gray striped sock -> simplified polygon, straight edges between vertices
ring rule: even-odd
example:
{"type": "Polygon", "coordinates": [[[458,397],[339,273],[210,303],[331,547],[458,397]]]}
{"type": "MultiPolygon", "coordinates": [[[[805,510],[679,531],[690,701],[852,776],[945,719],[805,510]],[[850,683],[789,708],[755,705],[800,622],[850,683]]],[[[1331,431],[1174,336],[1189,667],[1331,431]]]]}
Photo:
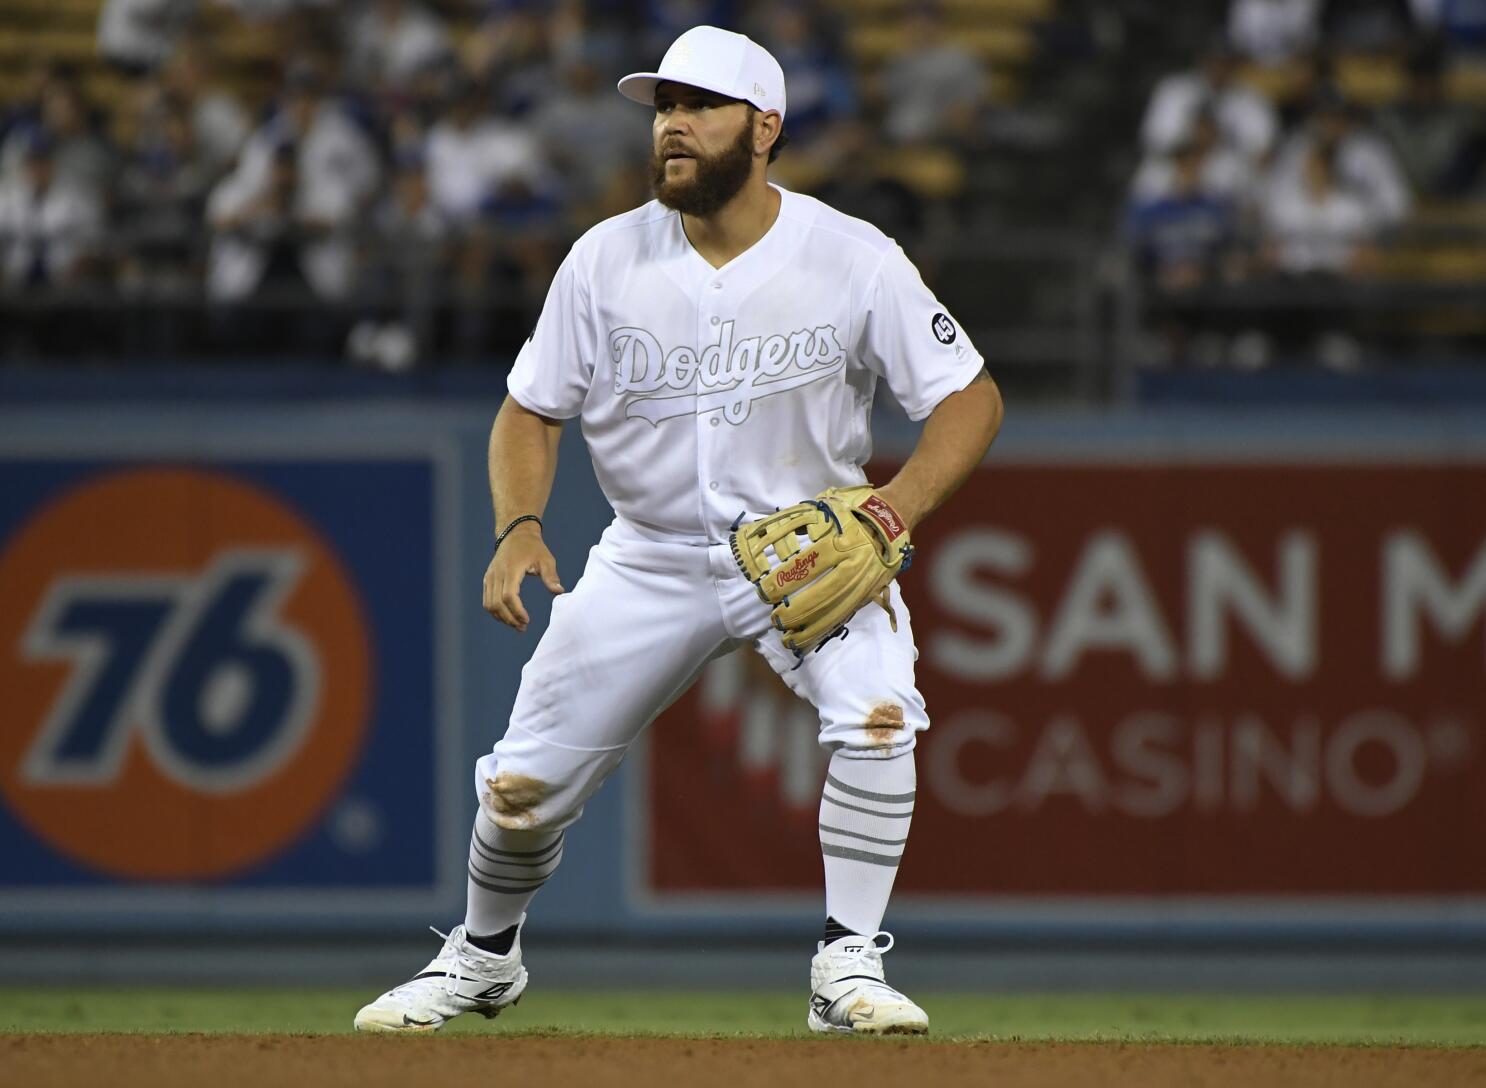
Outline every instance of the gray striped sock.
{"type": "Polygon", "coordinates": [[[911,752],[888,759],[852,759],[838,752],[831,758],[820,809],[819,832],[825,872],[827,914],[856,933],[871,934],[879,930],[911,823],[916,785],[916,772],[911,752]]]}
{"type": "Polygon", "coordinates": [[[468,868],[466,928],[468,932],[482,935],[498,933],[519,922],[530,901],[559,865],[563,850],[563,833],[510,831],[498,827],[481,812],[477,813],[470,843],[468,868]]]}

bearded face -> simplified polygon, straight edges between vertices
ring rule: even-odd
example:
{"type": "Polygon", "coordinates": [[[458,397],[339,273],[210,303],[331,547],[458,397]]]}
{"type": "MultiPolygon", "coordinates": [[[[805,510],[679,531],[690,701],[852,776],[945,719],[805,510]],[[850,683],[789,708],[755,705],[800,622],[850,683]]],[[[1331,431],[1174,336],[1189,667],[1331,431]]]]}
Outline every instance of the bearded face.
{"type": "Polygon", "coordinates": [[[668,137],[653,151],[651,163],[652,184],[657,199],[665,206],[691,216],[704,217],[714,214],[737,195],[749,178],[753,162],[753,114],[745,116],[733,141],[722,151],[710,155],[678,138],[668,137]]]}

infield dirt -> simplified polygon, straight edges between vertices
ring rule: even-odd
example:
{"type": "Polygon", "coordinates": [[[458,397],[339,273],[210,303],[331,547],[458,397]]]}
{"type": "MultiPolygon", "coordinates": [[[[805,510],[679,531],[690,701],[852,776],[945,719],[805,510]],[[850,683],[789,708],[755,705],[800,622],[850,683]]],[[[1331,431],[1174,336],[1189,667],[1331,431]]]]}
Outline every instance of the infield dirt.
{"type": "Polygon", "coordinates": [[[1011,1088],[1052,1085],[1163,1086],[1408,1086],[1486,1084],[1486,1049],[1219,1046],[1186,1044],[1068,1044],[886,1040],[786,1040],[564,1037],[448,1038],[180,1035],[14,1035],[0,1038],[0,1082],[20,1088],[175,1088],[244,1088],[270,1085],[341,1086],[505,1084],[544,1088],[576,1084],[591,1088],[723,1084],[736,1088],[898,1083],[951,1088],[976,1084],[1011,1088]]]}

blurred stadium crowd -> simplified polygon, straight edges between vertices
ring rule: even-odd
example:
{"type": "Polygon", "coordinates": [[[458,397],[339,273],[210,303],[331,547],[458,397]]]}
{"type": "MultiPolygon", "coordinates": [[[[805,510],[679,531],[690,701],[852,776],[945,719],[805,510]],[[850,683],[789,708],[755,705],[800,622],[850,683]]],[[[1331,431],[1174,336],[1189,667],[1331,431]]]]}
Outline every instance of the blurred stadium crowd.
{"type": "MultiPolygon", "coordinates": [[[[1346,370],[1362,362],[1361,344],[1352,331],[1359,307],[1388,302],[1368,287],[1389,281],[1455,280],[1475,288],[1486,273],[1481,200],[1486,199],[1486,117],[1479,105],[1486,65],[1486,3],[1479,0],[1230,0],[1226,21],[1193,67],[1160,78],[1149,99],[1139,134],[1142,156],[1129,193],[1126,230],[1140,270],[1165,308],[1164,342],[1152,354],[1264,366],[1277,349],[1306,352],[1323,365],[1346,370]],[[1429,227],[1447,244],[1431,247],[1429,227]],[[1424,248],[1396,244],[1411,237],[1424,248]]],[[[1393,329],[1400,338],[1419,332],[1405,321],[1393,329]]]]}
{"type": "Polygon", "coordinates": [[[567,244],[591,223],[648,199],[649,113],[614,93],[617,76],[653,64],[680,30],[703,21],[742,29],[774,51],[788,76],[790,146],[772,170],[779,181],[873,221],[906,245],[940,295],[1004,368],[1075,374],[1078,395],[1108,393],[1110,364],[1260,366],[1298,358],[1342,369],[1419,353],[1472,360],[1486,356],[1486,244],[1486,0],[550,0],[4,0],[0,19],[0,361],[309,357],[403,369],[423,362],[503,360],[521,344],[567,244]]]}
{"type": "MultiPolygon", "coordinates": [[[[971,139],[987,78],[980,55],[947,39],[935,7],[914,8],[889,60],[864,84],[846,57],[844,22],[836,10],[811,2],[535,0],[361,0],[107,0],[97,11],[95,56],[79,66],[36,54],[0,113],[0,249],[6,293],[55,303],[11,309],[3,346],[12,358],[86,350],[118,332],[133,354],[240,352],[340,355],[398,368],[431,353],[470,359],[520,343],[567,243],[587,225],[648,200],[649,114],[613,91],[617,76],[653,64],[676,34],[699,21],[740,27],[771,47],[788,72],[790,153],[780,173],[899,233],[912,234],[919,211],[913,188],[866,176],[859,153],[873,131],[951,146],[971,139]],[[85,295],[93,304],[85,314],[70,306],[85,295]],[[233,53],[263,62],[232,65],[233,53]]],[[[46,0],[89,13],[89,0],[46,0]]]]}

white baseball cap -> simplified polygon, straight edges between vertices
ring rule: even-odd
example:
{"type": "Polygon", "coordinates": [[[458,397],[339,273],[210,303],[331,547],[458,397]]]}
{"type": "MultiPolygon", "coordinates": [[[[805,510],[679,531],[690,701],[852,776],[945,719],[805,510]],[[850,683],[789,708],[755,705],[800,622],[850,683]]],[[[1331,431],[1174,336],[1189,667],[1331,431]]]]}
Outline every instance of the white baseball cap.
{"type": "Polygon", "coordinates": [[[777,111],[783,120],[786,103],[784,74],[779,64],[768,51],[744,35],[705,25],[692,28],[677,38],[664,55],[658,71],[630,74],[619,81],[618,89],[626,98],[653,107],[655,87],[661,82],[669,81],[696,87],[750,103],[762,111],[777,111]]]}

